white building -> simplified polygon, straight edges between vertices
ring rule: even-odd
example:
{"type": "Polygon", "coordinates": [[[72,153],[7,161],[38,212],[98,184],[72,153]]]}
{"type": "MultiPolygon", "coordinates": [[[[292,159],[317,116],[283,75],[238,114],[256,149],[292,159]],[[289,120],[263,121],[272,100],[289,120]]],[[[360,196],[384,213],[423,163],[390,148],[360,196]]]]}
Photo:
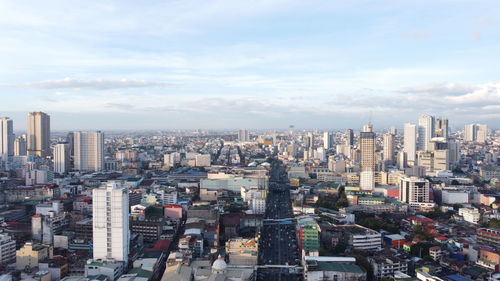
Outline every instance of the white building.
{"type": "Polygon", "coordinates": [[[250,141],[249,133],[248,130],[242,129],[243,130],[239,130],[238,135],[238,141],[241,142],[246,142],[250,141]]]}
{"type": "Polygon", "coordinates": [[[479,222],[480,218],[480,213],[478,209],[474,208],[459,208],[459,216],[462,216],[465,221],[476,224],[479,222]]]}
{"type": "Polygon", "coordinates": [[[399,188],[399,201],[402,202],[407,203],[413,208],[419,209],[430,208],[434,207],[434,203],[430,199],[430,184],[428,180],[416,177],[406,177],[400,179],[399,188]]]}
{"type": "Polygon", "coordinates": [[[16,257],[16,241],[11,238],[8,234],[0,234],[0,264],[5,265],[5,264],[9,264],[15,261],[16,257]]]}
{"type": "Polygon", "coordinates": [[[266,200],[261,198],[254,198],[250,200],[250,209],[252,210],[254,214],[263,214],[265,213],[266,205],[266,200]]]}
{"type": "Polygon", "coordinates": [[[466,190],[445,189],[444,189],[441,191],[441,195],[442,203],[451,205],[456,204],[464,204],[469,203],[469,192],[466,190]]]}
{"type": "Polygon", "coordinates": [[[27,172],[26,171],[25,180],[25,184],[28,186],[39,184],[49,184],[53,183],[53,172],[48,170],[36,169],[35,170],[31,170],[27,172]]]}
{"type": "Polygon", "coordinates": [[[14,143],[14,156],[26,156],[27,154],[27,148],[26,137],[27,136],[23,135],[15,138],[14,143]]]}
{"type": "Polygon", "coordinates": [[[109,182],[106,184],[93,190],[93,256],[94,260],[100,259],[103,260],[114,260],[128,262],[129,244],[129,209],[128,190],[124,188],[117,182],[109,182]]]}
{"type": "Polygon", "coordinates": [[[14,154],[14,139],[13,126],[13,122],[10,118],[6,117],[2,117],[1,119],[0,117],[0,157],[4,162],[8,161],[8,157],[13,156],[14,154]]]}
{"type": "Polygon", "coordinates": [[[75,170],[82,171],[100,171],[104,170],[104,134],[99,131],[94,132],[74,132],[74,166],[75,170]]]}
{"type": "Polygon", "coordinates": [[[197,154],[195,157],[195,162],[197,167],[210,167],[211,165],[211,155],[209,154],[197,154]]]}
{"type": "Polygon", "coordinates": [[[69,145],[66,143],[59,143],[54,146],[54,172],[59,174],[63,174],[69,171],[70,167],[70,158],[69,145]]]}
{"type": "Polygon", "coordinates": [[[418,131],[417,146],[417,150],[424,151],[429,150],[429,146],[431,138],[434,136],[434,116],[424,115],[419,118],[418,123],[418,131]]]}
{"type": "Polygon", "coordinates": [[[415,165],[416,155],[416,146],[417,134],[416,125],[407,123],[409,124],[404,124],[404,149],[403,149],[406,154],[408,164],[412,166],[415,165]]]}
{"type": "Polygon", "coordinates": [[[178,193],[175,189],[171,189],[167,190],[163,189],[155,192],[157,195],[156,197],[159,202],[163,205],[168,205],[177,204],[178,200],[178,193]]]}
{"type": "Polygon", "coordinates": [[[323,133],[323,148],[327,150],[333,147],[333,135],[329,132],[327,131],[323,133]]]}

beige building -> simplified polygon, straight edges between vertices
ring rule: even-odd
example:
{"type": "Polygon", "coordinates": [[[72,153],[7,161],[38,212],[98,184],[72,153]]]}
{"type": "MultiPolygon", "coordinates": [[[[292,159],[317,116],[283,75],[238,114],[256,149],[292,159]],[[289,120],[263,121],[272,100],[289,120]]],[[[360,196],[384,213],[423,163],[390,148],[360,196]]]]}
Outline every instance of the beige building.
{"type": "Polygon", "coordinates": [[[372,125],[368,123],[360,134],[359,142],[361,154],[360,165],[360,186],[362,190],[373,190],[375,186],[375,134],[372,130],[372,125]]]}
{"type": "Polygon", "coordinates": [[[258,245],[257,239],[253,239],[235,238],[230,240],[226,242],[226,253],[229,258],[229,265],[245,265],[252,266],[257,265],[257,261],[258,245]]]}
{"type": "Polygon", "coordinates": [[[32,112],[28,114],[27,121],[27,149],[29,155],[36,155],[41,157],[45,157],[50,155],[50,117],[48,114],[41,112],[32,112]]]}
{"type": "Polygon", "coordinates": [[[25,245],[16,251],[16,269],[21,270],[28,268],[33,268],[38,267],[40,261],[44,259],[53,257],[53,249],[51,245],[38,244],[31,242],[26,242],[25,245]]]}
{"type": "Polygon", "coordinates": [[[104,170],[104,134],[99,131],[94,132],[74,132],[74,166],[75,170],[84,171],[100,171],[104,170]]]}

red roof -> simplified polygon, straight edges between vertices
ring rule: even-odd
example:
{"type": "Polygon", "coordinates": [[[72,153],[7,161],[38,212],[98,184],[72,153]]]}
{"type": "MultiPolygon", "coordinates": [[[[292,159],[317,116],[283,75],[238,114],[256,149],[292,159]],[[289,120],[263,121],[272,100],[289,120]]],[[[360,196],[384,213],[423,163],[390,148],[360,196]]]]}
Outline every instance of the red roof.
{"type": "Polygon", "coordinates": [[[445,241],[443,240],[448,240],[448,238],[444,236],[439,236],[434,239],[445,241]]]}
{"type": "Polygon", "coordinates": [[[167,250],[170,244],[170,240],[157,240],[152,248],[145,249],[146,252],[163,252],[167,250]]]}

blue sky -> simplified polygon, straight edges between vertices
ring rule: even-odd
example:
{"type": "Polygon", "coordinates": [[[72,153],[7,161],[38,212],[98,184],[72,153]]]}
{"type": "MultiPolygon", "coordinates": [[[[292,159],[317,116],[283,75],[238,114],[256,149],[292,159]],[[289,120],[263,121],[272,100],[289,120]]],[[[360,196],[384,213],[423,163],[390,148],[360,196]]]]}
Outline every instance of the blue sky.
{"type": "Polygon", "coordinates": [[[184,128],[285,128],[292,124],[304,128],[358,128],[371,117],[376,129],[415,121],[420,113],[448,117],[453,128],[469,122],[481,122],[498,129],[500,117],[500,1],[351,1],[290,0],[244,1],[235,0],[115,1],[0,1],[0,113],[14,118],[16,130],[24,130],[26,112],[40,110],[51,114],[53,129],[161,129],[184,128]]]}

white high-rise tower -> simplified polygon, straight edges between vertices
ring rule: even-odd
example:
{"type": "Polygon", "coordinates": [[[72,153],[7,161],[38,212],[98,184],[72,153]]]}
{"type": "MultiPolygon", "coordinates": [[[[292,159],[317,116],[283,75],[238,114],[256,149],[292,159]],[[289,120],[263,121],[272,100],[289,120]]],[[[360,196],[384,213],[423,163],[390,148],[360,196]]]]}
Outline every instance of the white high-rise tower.
{"type": "Polygon", "coordinates": [[[59,143],[54,146],[54,172],[59,174],[63,174],[69,171],[70,167],[70,158],[69,145],[66,143],[59,143]]]}
{"type": "Polygon", "coordinates": [[[130,235],[129,230],[129,209],[128,190],[124,188],[117,182],[110,182],[93,190],[93,259],[124,261],[126,264],[128,261],[130,235]]]}
{"type": "Polygon", "coordinates": [[[94,132],[74,132],[74,142],[73,146],[74,150],[74,169],[81,171],[102,171],[104,168],[104,134],[99,131],[94,132]]]}
{"type": "Polygon", "coordinates": [[[361,170],[360,175],[360,186],[361,190],[366,190],[370,191],[374,189],[375,185],[375,134],[372,130],[371,124],[369,124],[364,126],[363,130],[360,134],[359,143],[361,152],[360,167],[361,170]]]}
{"type": "Polygon", "coordinates": [[[416,156],[416,144],[417,136],[416,125],[408,123],[404,125],[404,151],[406,154],[406,158],[408,162],[408,164],[412,166],[415,164],[416,156]]]}
{"type": "Polygon", "coordinates": [[[2,117],[1,119],[0,117],[0,156],[4,162],[8,160],[8,157],[13,156],[14,152],[14,141],[13,126],[13,122],[10,118],[6,117],[2,117]]]}
{"type": "Polygon", "coordinates": [[[425,151],[429,150],[430,141],[434,136],[434,127],[435,123],[434,118],[433,116],[426,115],[419,117],[418,128],[417,150],[421,151],[425,151]]]}

